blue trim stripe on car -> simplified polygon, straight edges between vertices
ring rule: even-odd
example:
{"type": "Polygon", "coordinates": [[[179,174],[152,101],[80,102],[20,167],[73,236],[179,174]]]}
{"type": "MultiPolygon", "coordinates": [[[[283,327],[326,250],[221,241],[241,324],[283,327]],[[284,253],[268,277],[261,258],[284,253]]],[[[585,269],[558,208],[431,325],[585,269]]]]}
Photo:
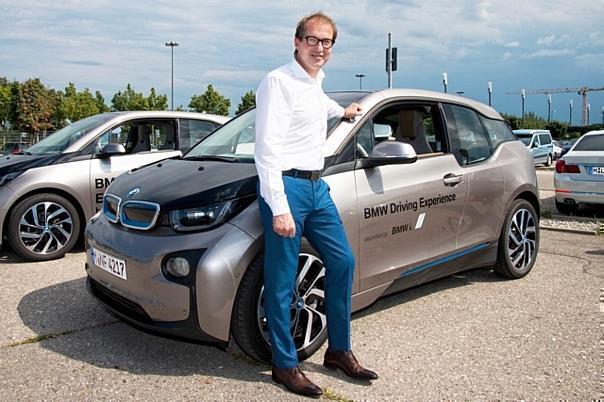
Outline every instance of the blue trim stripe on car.
{"type": "Polygon", "coordinates": [[[489,243],[483,243],[472,247],[468,249],[457,252],[450,255],[425,264],[420,265],[410,270],[403,272],[400,277],[408,276],[416,273],[433,267],[453,260],[466,255],[483,249],[489,246],[489,243]]]}

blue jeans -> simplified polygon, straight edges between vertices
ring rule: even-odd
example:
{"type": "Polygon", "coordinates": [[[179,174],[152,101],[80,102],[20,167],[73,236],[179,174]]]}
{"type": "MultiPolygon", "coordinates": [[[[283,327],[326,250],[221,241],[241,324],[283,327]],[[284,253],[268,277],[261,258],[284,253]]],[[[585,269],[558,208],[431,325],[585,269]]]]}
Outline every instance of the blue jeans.
{"type": "Polygon", "coordinates": [[[324,281],[329,349],[336,351],[350,351],[351,290],[355,263],[339,214],[329,194],[329,187],[322,179],[312,180],[283,176],[284,187],[288,202],[296,227],[295,237],[291,238],[278,235],[272,229],[272,212],[262,197],[258,196],[261,217],[264,228],[265,253],[264,258],[264,302],[273,355],[273,365],[279,368],[291,368],[298,365],[297,351],[290,330],[290,307],[293,301],[301,239],[303,234],[323,261],[326,271],[324,281]]]}

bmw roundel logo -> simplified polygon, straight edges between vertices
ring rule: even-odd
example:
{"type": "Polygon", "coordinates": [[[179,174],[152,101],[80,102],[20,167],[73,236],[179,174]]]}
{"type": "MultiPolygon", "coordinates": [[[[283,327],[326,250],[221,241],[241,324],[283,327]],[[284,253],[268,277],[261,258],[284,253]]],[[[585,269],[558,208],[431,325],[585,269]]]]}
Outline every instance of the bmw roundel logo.
{"type": "Polygon", "coordinates": [[[140,187],[136,187],[131,189],[127,192],[127,198],[129,198],[136,194],[140,192],[141,188],[140,187]]]}

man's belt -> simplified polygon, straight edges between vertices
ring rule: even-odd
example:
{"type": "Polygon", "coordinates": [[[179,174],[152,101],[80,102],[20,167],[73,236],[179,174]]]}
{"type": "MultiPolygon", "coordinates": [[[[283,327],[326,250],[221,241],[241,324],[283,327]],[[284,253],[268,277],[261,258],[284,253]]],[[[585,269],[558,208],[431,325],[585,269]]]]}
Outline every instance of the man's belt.
{"type": "Polygon", "coordinates": [[[289,176],[296,178],[298,178],[310,180],[318,180],[321,176],[322,172],[323,171],[319,170],[312,171],[306,170],[291,169],[286,171],[282,171],[282,175],[289,176]]]}

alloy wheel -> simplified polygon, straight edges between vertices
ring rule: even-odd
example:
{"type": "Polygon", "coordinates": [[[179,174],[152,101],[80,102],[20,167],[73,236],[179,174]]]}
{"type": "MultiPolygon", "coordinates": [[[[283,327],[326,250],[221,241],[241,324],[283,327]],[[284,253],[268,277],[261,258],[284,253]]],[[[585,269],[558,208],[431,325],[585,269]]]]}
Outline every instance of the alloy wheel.
{"type": "Polygon", "coordinates": [[[536,253],[537,241],[536,221],[532,213],[526,209],[518,209],[511,220],[508,232],[508,254],[511,262],[515,269],[521,270],[527,267],[532,261],[536,253]]]}
{"type": "Polygon", "coordinates": [[[72,217],[68,211],[61,205],[57,203],[48,201],[34,204],[24,212],[19,221],[19,236],[20,240],[27,249],[38,254],[47,254],[55,252],[63,248],[74,234],[72,217]]]}

